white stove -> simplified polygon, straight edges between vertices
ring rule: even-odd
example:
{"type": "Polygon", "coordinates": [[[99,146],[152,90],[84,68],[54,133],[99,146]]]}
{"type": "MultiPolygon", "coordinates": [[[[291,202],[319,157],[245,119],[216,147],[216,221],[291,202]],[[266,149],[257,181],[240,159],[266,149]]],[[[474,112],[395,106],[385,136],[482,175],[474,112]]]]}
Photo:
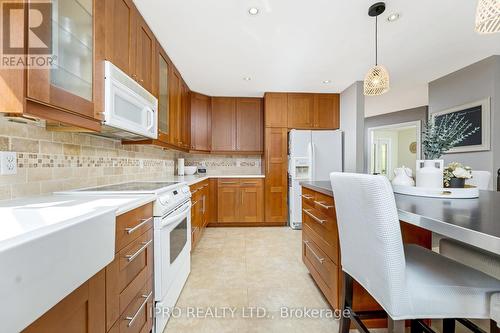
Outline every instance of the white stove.
{"type": "Polygon", "coordinates": [[[188,200],[191,196],[189,188],[184,182],[134,181],[132,182],[128,182],[116,184],[85,188],[61,192],[56,192],[56,194],[68,194],[91,195],[113,195],[136,194],[154,194],[158,197],[154,204],[154,216],[163,216],[174,209],[179,205],[188,200]]]}
{"type": "Polygon", "coordinates": [[[191,228],[191,194],[188,186],[181,182],[149,182],[136,181],[125,183],[80,189],[56,193],[70,195],[94,195],[155,194],[157,198],[153,205],[154,215],[154,249],[155,319],[154,332],[163,332],[169,319],[172,307],[174,307],[190,272],[191,228]]]}

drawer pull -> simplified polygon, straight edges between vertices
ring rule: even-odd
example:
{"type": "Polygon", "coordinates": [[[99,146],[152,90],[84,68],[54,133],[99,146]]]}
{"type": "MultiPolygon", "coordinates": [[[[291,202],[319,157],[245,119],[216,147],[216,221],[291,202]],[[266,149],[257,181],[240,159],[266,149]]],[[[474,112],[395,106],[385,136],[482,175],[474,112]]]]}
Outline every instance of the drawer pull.
{"type": "Polygon", "coordinates": [[[309,244],[310,242],[306,240],[304,241],[303,241],[306,246],[309,250],[320,263],[321,264],[323,264],[325,260],[325,258],[319,257],[314,251],[309,244]]]}
{"type": "Polygon", "coordinates": [[[135,254],[129,255],[125,255],[125,257],[129,262],[133,260],[142,252],[152,243],[152,240],[147,241],[149,242],[142,242],[143,246],[134,253],[135,254]]]}
{"type": "Polygon", "coordinates": [[[323,224],[327,221],[322,219],[321,219],[312,214],[309,209],[302,209],[304,210],[302,211],[310,217],[317,222],[321,224],[323,224]]]}
{"type": "Polygon", "coordinates": [[[144,225],[148,223],[152,220],[153,220],[153,217],[152,217],[145,219],[141,220],[141,222],[135,226],[131,228],[126,228],[125,231],[129,234],[133,233],[134,232],[144,225]]]}
{"type": "Polygon", "coordinates": [[[301,194],[302,198],[309,200],[315,198],[313,196],[309,195],[302,195],[301,194]]]}
{"type": "Polygon", "coordinates": [[[191,206],[192,207],[194,207],[197,203],[198,205],[199,200],[195,201],[194,201],[191,206]]]}
{"type": "Polygon", "coordinates": [[[259,184],[256,182],[244,182],[243,185],[255,185],[255,186],[259,184]]]}
{"type": "Polygon", "coordinates": [[[127,328],[128,327],[132,326],[134,322],[137,318],[140,313],[151,297],[152,295],[152,291],[147,295],[143,295],[140,297],[145,298],[145,299],[139,308],[135,313],[133,316],[128,316],[124,318],[130,322],[127,324],[127,328]]]}
{"type": "Polygon", "coordinates": [[[238,182],[221,182],[222,185],[227,185],[238,184],[238,182]]]}
{"type": "Polygon", "coordinates": [[[313,202],[315,203],[321,207],[325,209],[330,209],[334,207],[333,205],[326,205],[325,202],[315,201],[313,202]]]}

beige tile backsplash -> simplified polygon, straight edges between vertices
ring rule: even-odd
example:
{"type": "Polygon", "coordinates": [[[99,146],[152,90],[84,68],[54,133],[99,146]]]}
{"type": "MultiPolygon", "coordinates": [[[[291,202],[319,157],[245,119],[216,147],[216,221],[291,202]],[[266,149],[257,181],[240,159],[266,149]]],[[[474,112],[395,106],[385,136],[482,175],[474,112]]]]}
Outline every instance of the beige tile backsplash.
{"type": "Polygon", "coordinates": [[[18,169],[16,175],[0,175],[0,199],[7,199],[47,193],[75,188],[102,185],[135,180],[155,180],[174,175],[177,158],[184,157],[186,165],[206,166],[208,174],[262,174],[261,156],[227,156],[186,154],[150,146],[136,145],[123,145],[119,141],[88,134],[46,131],[42,123],[23,123],[13,122],[0,115],[0,151],[14,151],[18,153],[18,169]]]}

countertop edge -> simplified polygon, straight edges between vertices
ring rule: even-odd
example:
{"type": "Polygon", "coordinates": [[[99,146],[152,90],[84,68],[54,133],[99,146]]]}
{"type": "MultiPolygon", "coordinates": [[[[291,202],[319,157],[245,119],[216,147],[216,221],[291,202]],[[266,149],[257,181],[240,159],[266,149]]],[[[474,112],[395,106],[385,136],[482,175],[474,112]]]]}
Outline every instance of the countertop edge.
{"type": "Polygon", "coordinates": [[[116,216],[118,216],[126,213],[137,208],[155,201],[156,199],[156,195],[152,194],[139,194],[140,198],[138,198],[134,201],[129,203],[118,206],[116,210],[116,216]]]}
{"type": "Polygon", "coordinates": [[[332,196],[333,198],[333,191],[317,185],[310,183],[312,182],[304,181],[303,181],[299,183],[299,184],[304,187],[320,193],[324,194],[328,196],[332,196]]]}

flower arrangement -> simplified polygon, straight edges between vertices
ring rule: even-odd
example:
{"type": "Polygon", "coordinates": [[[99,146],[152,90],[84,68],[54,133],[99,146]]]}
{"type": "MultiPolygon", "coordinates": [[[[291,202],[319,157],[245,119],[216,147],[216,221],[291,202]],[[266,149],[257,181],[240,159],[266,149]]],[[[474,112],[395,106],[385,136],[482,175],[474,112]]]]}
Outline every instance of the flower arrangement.
{"type": "Polygon", "coordinates": [[[443,180],[445,187],[460,187],[458,188],[464,187],[465,179],[469,179],[472,178],[472,171],[469,166],[465,166],[460,163],[454,162],[449,164],[444,170],[443,180]]]}
{"type": "Polygon", "coordinates": [[[466,120],[465,117],[455,113],[450,114],[447,114],[439,118],[439,121],[429,121],[424,127],[422,134],[423,138],[422,142],[425,158],[431,160],[440,158],[445,153],[479,130],[479,126],[471,129],[472,123],[466,120]]]}

